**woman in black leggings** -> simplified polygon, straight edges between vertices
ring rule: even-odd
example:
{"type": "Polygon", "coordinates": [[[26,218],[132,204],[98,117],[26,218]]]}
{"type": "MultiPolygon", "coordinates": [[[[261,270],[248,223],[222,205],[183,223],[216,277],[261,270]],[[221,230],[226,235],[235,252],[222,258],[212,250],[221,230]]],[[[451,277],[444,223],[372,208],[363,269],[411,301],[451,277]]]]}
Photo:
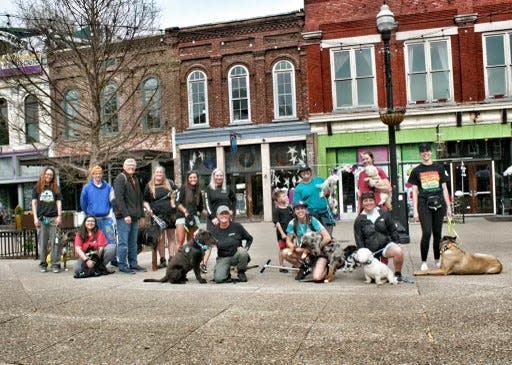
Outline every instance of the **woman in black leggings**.
{"type": "Polygon", "coordinates": [[[434,164],[432,160],[432,152],[429,144],[423,143],[419,146],[419,150],[422,160],[421,164],[414,168],[409,177],[408,181],[413,187],[413,194],[414,216],[415,221],[420,221],[422,231],[421,244],[421,257],[422,261],[421,268],[422,271],[428,269],[427,259],[429,248],[430,237],[433,236],[433,246],[435,265],[439,268],[440,247],[443,219],[446,213],[449,218],[452,214],[447,186],[448,177],[442,165],[434,164]]]}

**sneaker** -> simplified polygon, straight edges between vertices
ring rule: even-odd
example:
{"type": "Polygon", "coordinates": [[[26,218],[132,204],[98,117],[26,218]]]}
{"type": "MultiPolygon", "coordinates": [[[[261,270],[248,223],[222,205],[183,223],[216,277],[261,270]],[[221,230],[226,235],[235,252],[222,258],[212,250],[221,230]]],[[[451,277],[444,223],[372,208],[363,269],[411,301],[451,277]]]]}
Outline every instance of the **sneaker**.
{"type": "Polygon", "coordinates": [[[239,270],[238,273],[238,278],[240,281],[241,282],[246,282],[248,281],[246,276],[245,271],[239,270]]]}
{"type": "Polygon", "coordinates": [[[45,265],[39,265],[39,269],[41,273],[44,273],[48,271],[47,268],[47,266],[45,265]]]}
{"type": "Polygon", "coordinates": [[[395,272],[395,277],[396,275],[397,281],[398,283],[402,283],[403,282],[403,278],[401,272],[395,272]]]}
{"type": "Polygon", "coordinates": [[[428,270],[428,266],[426,262],[422,262],[420,269],[422,271],[424,271],[428,270]]]}
{"type": "Polygon", "coordinates": [[[134,274],[137,273],[133,270],[129,268],[119,268],[119,272],[127,274],[134,274]]]}
{"type": "Polygon", "coordinates": [[[56,265],[58,266],[53,266],[52,268],[52,272],[55,273],[59,273],[61,270],[60,265],[56,265]]]}
{"type": "Polygon", "coordinates": [[[288,269],[282,268],[278,270],[280,271],[278,272],[283,273],[288,273],[289,272],[288,269]]]}
{"type": "Polygon", "coordinates": [[[435,266],[436,268],[440,268],[441,266],[440,260],[435,260],[435,266]]]}
{"type": "Polygon", "coordinates": [[[136,266],[130,267],[130,269],[135,271],[146,272],[147,270],[147,269],[142,267],[138,265],[134,265],[136,266]]]}

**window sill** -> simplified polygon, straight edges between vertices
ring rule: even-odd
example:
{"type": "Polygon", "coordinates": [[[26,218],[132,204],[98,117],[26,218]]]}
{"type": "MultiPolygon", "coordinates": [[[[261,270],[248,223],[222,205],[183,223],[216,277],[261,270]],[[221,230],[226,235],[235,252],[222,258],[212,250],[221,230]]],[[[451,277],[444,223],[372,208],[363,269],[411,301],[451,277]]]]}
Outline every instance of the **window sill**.
{"type": "Polygon", "coordinates": [[[362,107],[353,107],[341,108],[337,108],[333,110],[333,113],[340,114],[354,113],[363,112],[375,112],[379,110],[377,106],[364,106],[366,107],[360,106],[362,107]]]}
{"type": "Polygon", "coordinates": [[[275,119],[272,120],[272,123],[287,122],[295,121],[299,121],[299,119],[295,116],[291,117],[283,117],[275,119]]]}
{"type": "Polygon", "coordinates": [[[248,120],[243,120],[245,121],[234,121],[230,122],[230,125],[238,125],[236,126],[243,125],[249,125],[253,124],[252,121],[248,120]]]}

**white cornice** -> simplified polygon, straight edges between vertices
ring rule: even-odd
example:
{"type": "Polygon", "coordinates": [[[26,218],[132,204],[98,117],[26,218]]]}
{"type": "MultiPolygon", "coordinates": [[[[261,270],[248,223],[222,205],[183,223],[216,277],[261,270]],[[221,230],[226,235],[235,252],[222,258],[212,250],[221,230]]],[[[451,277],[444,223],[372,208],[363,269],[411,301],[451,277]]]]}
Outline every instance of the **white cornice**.
{"type": "Polygon", "coordinates": [[[453,27],[423,29],[419,30],[398,32],[396,34],[396,39],[399,41],[403,41],[413,39],[430,38],[435,37],[457,35],[458,33],[458,27],[452,26],[453,27]]]}
{"type": "Polygon", "coordinates": [[[512,20],[506,20],[508,21],[503,21],[491,22],[475,24],[474,29],[474,33],[485,32],[496,31],[508,29],[512,29],[512,20]]]}
{"type": "Polygon", "coordinates": [[[360,36],[345,38],[340,38],[325,40],[321,41],[321,48],[330,48],[344,46],[353,46],[367,44],[373,44],[381,42],[381,37],[378,33],[373,35],[360,36]]]}

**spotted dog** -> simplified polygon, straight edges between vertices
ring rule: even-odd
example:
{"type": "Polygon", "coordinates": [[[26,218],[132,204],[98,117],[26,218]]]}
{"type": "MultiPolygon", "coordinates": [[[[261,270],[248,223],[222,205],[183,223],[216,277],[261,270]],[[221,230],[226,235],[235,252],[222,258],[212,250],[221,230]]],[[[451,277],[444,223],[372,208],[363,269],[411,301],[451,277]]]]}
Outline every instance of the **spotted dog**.
{"type": "Polygon", "coordinates": [[[355,245],[348,246],[344,249],[340,241],[333,240],[324,247],[321,247],[322,237],[320,233],[314,232],[308,232],[301,238],[301,247],[305,249],[306,253],[303,259],[306,259],[306,256],[310,255],[314,257],[325,257],[328,262],[328,273],[324,281],[325,282],[331,282],[337,270],[345,265],[345,259],[355,251],[355,245]]]}
{"type": "Polygon", "coordinates": [[[193,238],[180,248],[177,254],[172,258],[167,267],[166,275],[160,279],[144,279],[144,282],[159,282],[163,283],[168,282],[174,284],[184,284],[187,280],[186,276],[189,271],[193,270],[196,278],[199,283],[203,284],[207,282],[201,275],[200,265],[206,251],[212,247],[217,245],[217,241],[214,236],[210,232],[200,229],[195,234],[193,238]]]}

